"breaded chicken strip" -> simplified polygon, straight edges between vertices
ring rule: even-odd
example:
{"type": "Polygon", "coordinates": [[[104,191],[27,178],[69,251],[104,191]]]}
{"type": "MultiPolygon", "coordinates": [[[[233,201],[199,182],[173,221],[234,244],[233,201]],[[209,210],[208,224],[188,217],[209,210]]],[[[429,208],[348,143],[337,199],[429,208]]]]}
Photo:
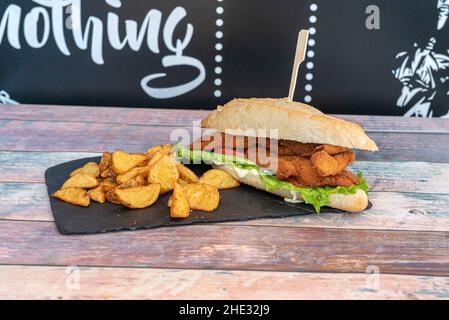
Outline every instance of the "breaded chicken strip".
{"type": "Polygon", "coordinates": [[[333,156],[326,152],[327,151],[322,150],[314,153],[310,159],[313,167],[317,170],[319,176],[325,177],[335,175],[342,171],[351,163],[355,160],[355,155],[352,151],[340,153],[333,156]]]}
{"type": "Polygon", "coordinates": [[[336,186],[344,186],[346,187],[359,184],[360,182],[360,178],[352,173],[346,170],[334,176],[326,177],[321,177],[315,181],[309,182],[302,181],[299,177],[291,177],[285,180],[286,181],[291,183],[296,186],[304,188],[307,187],[315,188],[313,187],[336,186]]]}
{"type": "Polygon", "coordinates": [[[276,173],[276,177],[281,180],[291,181],[295,181],[297,186],[308,187],[331,186],[347,186],[359,183],[359,178],[348,171],[344,170],[335,175],[323,177],[318,174],[317,170],[313,167],[312,163],[309,159],[296,156],[290,157],[278,157],[278,167],[276,173]]]}

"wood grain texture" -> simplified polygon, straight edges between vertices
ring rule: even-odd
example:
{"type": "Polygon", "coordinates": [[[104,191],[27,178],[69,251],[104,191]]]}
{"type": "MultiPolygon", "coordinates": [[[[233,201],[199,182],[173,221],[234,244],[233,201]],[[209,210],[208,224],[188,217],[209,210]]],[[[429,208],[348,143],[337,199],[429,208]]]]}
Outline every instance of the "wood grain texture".
{"type": "MultiPolygon", "coordinates": [[[[176,127],[161,127],[134,125],[91,123],[83,123],[73,122],[68,125],[64,122],[0,120],[0,150],[7,151],[46,151],[99,152],[106,150],[124,149],[133,152],[140,152],[152,145],[169,142],[174,130],[183,129],[176,127]]],[[[449,154],[449,134],[436,134],[432,133],[424,134],[375,132],[369,135],[378,143],[380,151],[375,153],[363,151],[358,152],[358,159],[363,160],[425,161],[432,162],[449,162],[447,155],[449,154]]],[[[189,132],[193,131],[191,127],[185,129],[189,132]]],[[[178,135],[174,135],[176,141],[178,135]]]]}
{"type": "Polygon", "coordinates": [[[201,110],[166,109],[133,108],[82,106],[60,106],[38,105],[20,105],[16,106],[0,106],[0,119],[17,120],[41,120],[46,121],[69,122],[103,123],[108,124],[154,125],[155,126],[161,125],[166,126],[191,126],[193,121],[201,120],[207,113],[207,111],[201,110]]]}
{"type": "Polygon", "coordinates": [[[300,299],[449,299],[449,277],[395,275],[387,274],[353,274],[278,272],[265,272],[222,270],[201,270],[81,267],[77,269],[73,267],[16,266],[0,266],[0,299],[7,299],[277,299],[281,300],[300,299]],[[79,276],[79,283],[73,281],[79,276]]]}
{"type": "MultiPolygon", "coordinates": [[[[370,200],[373,204],[372,208],[362,214],[328,214],[301,216],[279,219],[267,219],[230,223],[230,225],[248,225],[327,228],[362,229],[385,230],[449,231],[449,195],[437,194],[406,193],[388,192],[370,192],[370,200]]],[[[41,184],[0,183],[0,220],[54,221],[50,210],[49,201],[45,186],[41,184]]]]}
{"type": "Polygon", "coordinates": [[[415,232],[306,228],[205,225],[92,235],[86,236],[60,236],[52,222],[8,221],[2,220],[0,224],[0,264],[9,265],[56,265],[61,266],[72,265],[95,266],[174,268],[256,270],[273,271],[332,272],[364,272],[368,266],[375,266],[382,273],[448,276],[449,255],[448,232],[415,232]]]}
{"type": "MultiPolygon", "coordinates": [[[[2,105],[0,108],[0,119],[15,120],[31,120],[84,122],[147,125],[191,126],[192,121],[201,120],[209,111],[197,110],[167,109],[129,108],[105,107],[57,106],[37,105],[2,105]]],[[[335,115],[347,120],[356,122],[364,126],[367,131],[400,132],[418,132],[449,133],[449,121],[446,119],[434,118],[428,119],[385,116],[339,115],[335,115]]],[[[199,108],[204,107],[208,106],[199,106],[199,108]]]]}
{"type": "Polygon", "coordinates": [[[380,147],[379,153],[359,152],[358,159],[371,161],[354,163],[352,170],[363,170],[374,192],[369,195],[375,207],[361,215],[353,214],[314,215],[281,219],[273,219],[83,236],[60,236],[53,223],[42,175],[47,167],[74,159],[93,156],[104,150],[124,149],[133,152],[139,152],[152,145],[169,141],[171,132],[179,127],[191,128],[192,121],[201,119],[207,112],[166,109],[141,109],[90,107],[21,106],[0,106],[0,151],[0,193],[0,298],[123,298],[123,294],[137,298],[255,298],[364,298],[375,299],[386,298],[449,299],[449,162],[449,121],[445,119],[427,119],[363,116],[341,116],[363,125],[380,147]],[[81,265],[81,290],[68,290],[65,285],[68,274],[64,272],[67,265],[81,265]],[[367,286],[366,270],[369,266],[380,269],[380,288],[376,291],[367,286]]]}
{"type": "Polygon", "coordinates": [[[119,124],[79,123],[73,122],[69,124],[64,122],[28,121],[6,120],[0,120],[0,148],[4,151],[55,151],[62,152],[66,151],[85,152],[100,152],[104,150],[111,150],[124,149],[130,152],[140,152],[152,145],[170,142],[170,133],[177,128],[169,127],[160,127],[127,125],[119,124]]]}
{"type": "Polygon", "coordinates": [[[101,153],[85,153],[63,152],[20,152],[0,151],[0,181],[17,182],[45,182],[45,177],[44,176],[46,169],[62,163],[78,159],[99,156],[101,156],[101,153]]]}

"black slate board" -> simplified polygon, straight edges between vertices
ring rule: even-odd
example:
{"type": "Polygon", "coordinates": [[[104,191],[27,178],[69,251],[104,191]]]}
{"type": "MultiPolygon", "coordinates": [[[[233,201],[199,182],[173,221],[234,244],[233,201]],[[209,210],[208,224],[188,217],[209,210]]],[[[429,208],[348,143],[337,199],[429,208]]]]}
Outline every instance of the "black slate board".
{"type": "MultiPolygon", "coordinates": [[[[75,160],[46,169],[45,176],[52,211],[58,230],[64,235],[77,234],[88,234],[127,230],[132,230],[185,225],[203,223],[210,223],[236,221],[264,218],[278,218],[299,215],[315,214],[313,207],[305,204],[293,204],[285,202],[281,198],[245,185],[234,189],[220,190],[220,204],[218,209],[211,213],[198,211],[193,211],[188,219],[172,220],[169,215],[169,209],[166,204],[171,192],[160,196],[156,203],[149,208],[138,210],[133,210],[122,206],[109,203],[101,204],[92,201],[89,207],[85,208],[72,205],[51,197],[51,194],[58,190],[67,178],[70,172],[90,161],[100,162],[100,157],[75,160]]],[[[190,165],[189,167],[199,175],[211,168],[206,165],[190,165]]],[[[325,207],[321,213],[333,213],[342,211],[325,207]]]]}

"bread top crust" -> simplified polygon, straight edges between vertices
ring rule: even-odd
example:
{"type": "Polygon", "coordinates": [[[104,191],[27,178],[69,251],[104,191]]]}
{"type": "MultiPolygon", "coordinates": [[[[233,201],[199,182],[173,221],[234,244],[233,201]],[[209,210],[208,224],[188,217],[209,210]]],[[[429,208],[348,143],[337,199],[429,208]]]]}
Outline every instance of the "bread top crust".
{"type": "Polygon", "coordinates": [[[373,151],[378,151],[377,145],[366,134],[363,128],[359,124],[327,115],[312,106],[298,102],[290,102],[286,99],[258,98],[249,99],[235,99],[211,112],[201,121],[202,128],[210,128],[230,134],[258,137],[266,137],[296,141],[306,143],[327,144],[351,148],[373,151]],[[277,136],[272,136],[274,132],[269,130],[277,130],[277,136]]]}

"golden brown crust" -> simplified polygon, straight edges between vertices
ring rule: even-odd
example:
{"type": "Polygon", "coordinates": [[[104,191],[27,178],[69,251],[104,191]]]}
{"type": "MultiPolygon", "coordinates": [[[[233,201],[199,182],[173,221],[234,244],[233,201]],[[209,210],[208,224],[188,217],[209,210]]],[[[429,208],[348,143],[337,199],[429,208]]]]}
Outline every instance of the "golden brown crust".
{"type": "Polygon", "coordinates": [[[241,135],[259,137],[270,137],[270,129],[278,130],[278,139],[291,140],[306,143],[325,144],[374,151],[378,150],[376,145],[365,133],[363,128],[358,124],[324,114],[320,111],[308,105],[297,102],[289,102],[285,99],[254,98],[250,99],[235,99],[211,112],[202,120],[201,127],[209,128],[235,135],[241,135]]]}

